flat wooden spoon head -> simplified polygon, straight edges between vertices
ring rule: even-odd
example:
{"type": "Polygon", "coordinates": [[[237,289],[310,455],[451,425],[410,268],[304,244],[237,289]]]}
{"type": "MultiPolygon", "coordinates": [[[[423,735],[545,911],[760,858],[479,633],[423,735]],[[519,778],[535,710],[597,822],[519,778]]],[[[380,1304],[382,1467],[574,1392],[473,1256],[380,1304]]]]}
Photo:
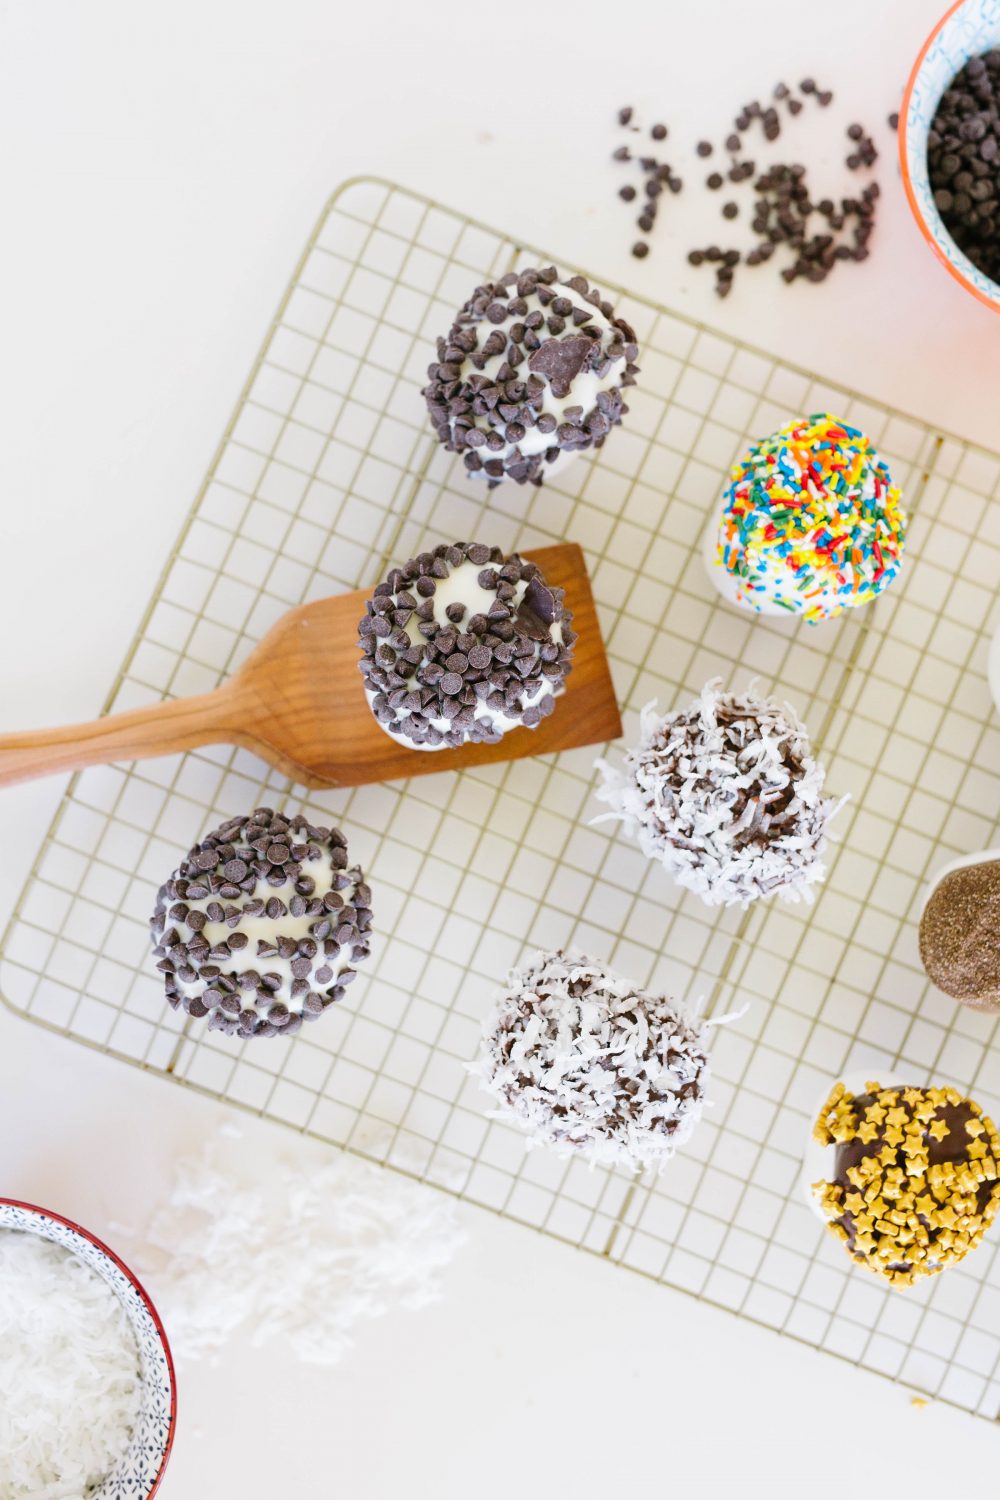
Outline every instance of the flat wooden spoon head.
{"type": "Polygon", "coordinates": [[[366,700],[359,665],[358,628],[368,597],[366,590],[318,600],[290,611],[271,630],[236,675],[216,691],[196,698],[166,700],[86,724],[0,736],[0,786],[89,765],[169,754],[207,744],[230,743],[247,747],[302,784],[319,787],[351,786],[548,753],[614,739],[621,733],[621,723],[582,552],[574,543],[533,550],[530,556],[550,584],[563,588],[578,636],[572,671],[552,713],[536,729],[516,728],[497,742],[424,752],[396,742],[380,728],[366,700]]]}
{"type": "Polygon", "coordinates": [[[621,721],[582,552],[577,544],[562,544],[526,552],[550,585],[563,587],[577,637],[571,672],[553,713],[534,729],[519,728],[506,733],[499,742],[423,751],[399,744],[380,728],[367,702],[359,667],[358,628],[370,592],[364,590],[318,600],[292,610],[275,625],[249,658],[231,685],[246,707],[245,744],[296,779],[310,786],[351,786],[555,752],[615,738],[621,733],[621,721]]]}

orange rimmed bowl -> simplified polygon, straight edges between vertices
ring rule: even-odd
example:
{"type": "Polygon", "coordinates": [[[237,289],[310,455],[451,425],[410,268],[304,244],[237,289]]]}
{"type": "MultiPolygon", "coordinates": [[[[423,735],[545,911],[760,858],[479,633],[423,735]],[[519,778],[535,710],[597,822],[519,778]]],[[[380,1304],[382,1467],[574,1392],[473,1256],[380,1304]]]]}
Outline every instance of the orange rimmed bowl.
{"type": "Polygon", "coordinates": [[[946,229],[935,204],[929,180],[927,160],[927,137],[941,97],[956,75],[970,59],[1000,45],[1000,0],[958,0],[938,23],[923,46],[907,82],[900,114],[899,137],[900,164],[905,193],[922,234],[951,275],[977,299],[1000,312],[1000,285],[980,271],[957,246],[946,229]]]}

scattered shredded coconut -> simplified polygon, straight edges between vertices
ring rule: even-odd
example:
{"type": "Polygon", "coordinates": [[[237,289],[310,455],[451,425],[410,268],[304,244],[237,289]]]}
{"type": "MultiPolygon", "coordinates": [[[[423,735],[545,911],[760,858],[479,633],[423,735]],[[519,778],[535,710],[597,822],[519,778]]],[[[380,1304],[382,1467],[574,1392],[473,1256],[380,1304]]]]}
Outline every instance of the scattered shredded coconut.
{"type": "Polygon", "coordinates": [[[785,900],[812,900],[811,885],[825,877],[826,826],[845,801],[822,796],[825,773],[812,754],[806,729],[789,705],[747,694],[724,693],[715,678],[689,708],[658,716],[653,702],[642,711],[640,744],[627,753],[621,769],[597,761],[604,782],[595,795],[614,810],[592,821],[619,819],[649,858],[659,860],[671,876],[710,905],[743,905],[776,892],[785,900]]]}
{"type": "Polygon", "coordinates": [[[0,1230],[0,1500],[84,1500],[105,1479],[128,1448],[142,1399],[138,1346],[126,1314],[111,1288],[73,1253],[30,1232],[4,1229],[0,1230]]]}
{"type": "Polygon", "coordinates": [[[481,1056],[470,1068],[500,1105],[494,1117],[513,1120],[528,1133],[528,1145],[546,1144],[564,1157],[579,1152],[595,1163],[632,1166],[662,1165],[691,1134],[703,1110],[708,1074],[705,1034],[708,1024],[688,1015],[672,1000],[643,992],[603,964],[578,953],[538,952],[523,969],[510,971],[507,991],[486,1021],[481,1056]]]}
{"type": "Polygon", "coordinates": [[[442,1273],[464,1239],[453,1203],[434,1190],[344,1154],[321,1166],[302,1167],[277,1152],[269,1165],[256,1150],[249,1174],[244,1167],[245,1141],[237,1150],[226,1145],[223,1131],[200,1154],[180,1160],[170,1197],[152,1220],[133,1259],[147,1277],[170,1333],[174,1355],[194,1359],[214,1356],[237,1329],[246,1326],[256,1347],[283,1338],[299,1360],[320,1365],[336,1364],[353,1344],[357,1325],[399,1307],[417,1310],[440,1298],[442,1273]]]}

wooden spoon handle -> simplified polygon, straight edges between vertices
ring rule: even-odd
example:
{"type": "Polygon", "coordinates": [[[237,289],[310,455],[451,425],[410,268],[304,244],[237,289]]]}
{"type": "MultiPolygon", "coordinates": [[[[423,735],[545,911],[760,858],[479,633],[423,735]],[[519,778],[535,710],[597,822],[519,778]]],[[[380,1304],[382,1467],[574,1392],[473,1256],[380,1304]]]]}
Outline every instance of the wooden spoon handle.
{"type": "Polygon", "coordinates": [[[0,786],[96,764],[132,760],[169,754],[207,744],[239,740],[241,715],[245,706],[235,684],[226,684],[214,692],[196,697],[163,701],[89,723],[0,736],[0,786]]]}

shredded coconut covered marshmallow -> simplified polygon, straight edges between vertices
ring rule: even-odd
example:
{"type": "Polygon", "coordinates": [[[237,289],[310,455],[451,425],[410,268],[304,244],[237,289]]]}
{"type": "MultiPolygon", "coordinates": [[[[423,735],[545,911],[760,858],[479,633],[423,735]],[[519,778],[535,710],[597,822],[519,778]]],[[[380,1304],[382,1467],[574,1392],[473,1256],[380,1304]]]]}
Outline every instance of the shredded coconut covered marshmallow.
{"type": "Polygon", "coordinates": [[[564,1156],[583,1152],[591,1162],[638,1167],[662,1163],[691,1135],[704,1107],[708,1068],[703,1023],[689,1017],[671,999],[643,992],[604,965],[582,955],[559,952],[538,953],[524,968],[510,972],[507,992],[487,1019],[481,1057],[471,1068],[500,1106],[495,1116],[514,1120],[528,1134],[528,1145],[546,1144],[564,1156]]]}
{"type": "Polygon", "coordinates": [[[810,887],[825,876],[826,826],[843,802],[823,796],[824,770],[813,757],[806,729],[790,707],[769,699],[722,692],[718,680],[709,683],[690,707],[660,717],[650,703],[641,714],[641,739],[619,768],[597,761],[604,782],[595,795],[614,810],[595,820],[618,819],[648,857],[660,861],[671,876],[710,905],[743,905],[776,892],[786,900],[812,899],[810,887]]]}

